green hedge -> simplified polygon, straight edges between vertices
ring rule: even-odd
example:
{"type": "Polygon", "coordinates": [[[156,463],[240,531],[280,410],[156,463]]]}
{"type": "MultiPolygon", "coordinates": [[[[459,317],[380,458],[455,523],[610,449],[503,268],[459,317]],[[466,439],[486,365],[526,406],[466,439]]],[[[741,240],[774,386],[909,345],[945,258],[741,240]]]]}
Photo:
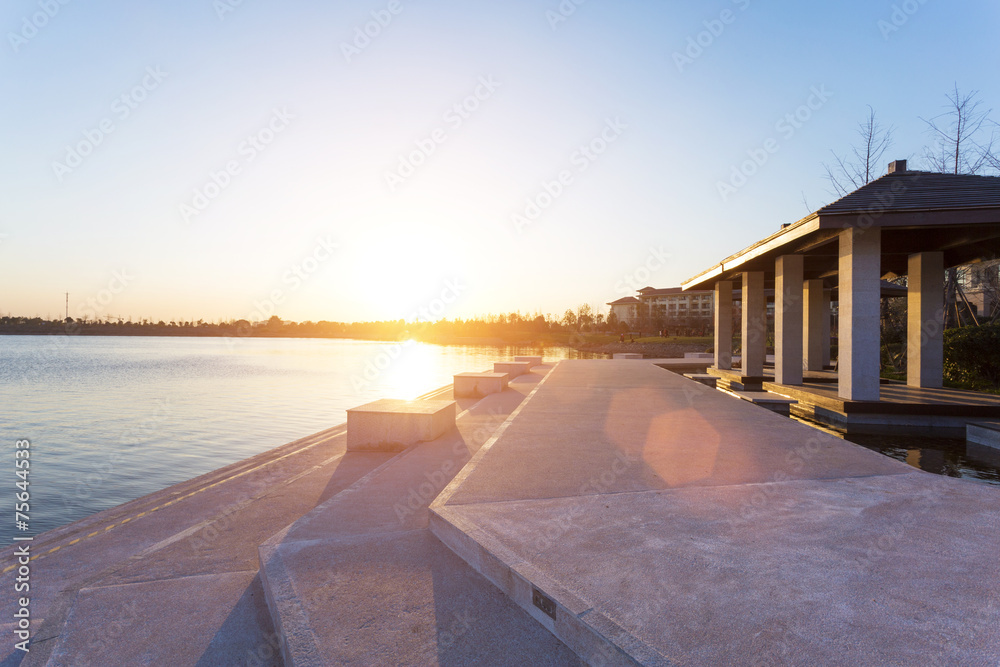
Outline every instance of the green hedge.
{"type": "Polygon", "coordinates": [[[1000,387],[1000,321],[982,326],[972,326],[946,330],[944,334],[944,364],[945,378],[954,383],[971,388],[1000,387]]]}

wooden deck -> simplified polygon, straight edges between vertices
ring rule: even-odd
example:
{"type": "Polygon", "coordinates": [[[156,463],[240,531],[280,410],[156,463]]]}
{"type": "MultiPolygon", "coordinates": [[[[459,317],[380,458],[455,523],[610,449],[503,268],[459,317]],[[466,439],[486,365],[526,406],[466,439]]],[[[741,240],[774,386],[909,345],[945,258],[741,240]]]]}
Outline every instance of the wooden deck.
{"type": "Polygon", "coordinates": [[[796,399],[800,403],[791,411],[794,415],[811,419],[850,432],[876,432],[890,430],[929,431],[933,434],[962,436],[967,422],[988,419],[1000,419],[1000,396],[950,388],[933,389],[911,387],[901,383],[885,381],[881,384],[879,401],[852,401],[839,397],[837,383],[807,379],[802,386],[784,385],[770,381],[763,384],[764,389],[796,399]]]}

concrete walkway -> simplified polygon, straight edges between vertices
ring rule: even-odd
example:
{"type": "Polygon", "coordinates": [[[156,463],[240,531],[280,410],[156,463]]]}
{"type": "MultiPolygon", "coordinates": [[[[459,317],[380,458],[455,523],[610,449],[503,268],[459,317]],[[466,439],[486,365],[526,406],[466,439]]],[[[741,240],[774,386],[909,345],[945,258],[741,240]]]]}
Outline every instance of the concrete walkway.
{"type": "Polygon", "coordinates": [[[549,367],[538,368],[511,381],[509,390],[479,400],[464,399],[459,407],[472,403],[458,418],[458,429],[433,441],[419,443],[376,470],[358,484],[330,499],[267,541],[260,549],[261,573],[276,629],[281,637],[285,665],[299,667],[347,664],[412,665],[580,665],[576,656],[482,576],[443,546],[428,530],[428,505],[537,384],[549,367]]]}
{"type": "MultiPolygon", "coordinates": [[[[259,546],[277,535],[305,536],[312,528],[332,531],[325,536],[350,548],[371,549],[372,572],[397,556],[395,576],[385,576],[377,587],[361,576],[340,601],[324,598],[337,576],[306,592],[307,600],[326,603],[326,614],[365,626],[350,610],[364,610],[364,592],[397,601],[408,613],[397,629],[422,646],[421,664],[456,664],[472,657],[481,662],[576,662],[575,656],[483,578],[419,527],[426,524],[426,507],[415,506],[400,524],[393,508],[397,501],[406,506],[411,481],[393,462],[423,462],[418,474],[435,470],[430,450],[448,452],[459,440],[473,449],[488,439],[548,369],[538,370],[486,405],[469,398],[459,401],[459,410],[468,410],[447,440],[400,454],[346,452],[343,425],[280,447],[38,536],[31,544],[31,589],[32,641],[28,655],[14,648],[15,577],[13,547],[0,551],[0,560],[9,570],[0,575],[2,630],[9,639],[0,645],[0,665],[279,665],[282,640],[272,620],[259,570],[259,546]],[[365,499],[343,523],[294,522],[338,498],[365,499]],[[392,532],[393,539],[364,541],[383,530],[392,532]],[[415,608],[420,593],[435,603],[415,608]]],[[[365,627],[355,627],[355,637],[367,637],[366,643],[353,644],[360,663],[367,650],[383,664],[407,661],[393,656],[393,637],[386,631],[367,633],[365,627]]],[[[435,477],[436,488],[427,497],[427,503],[468,458],[467,452],[446,478],[435,477]]],[[[394,617],[385,607],[367,607],[391,622],[394,617]]],[[[326,577],[331,571],[325,560],[315,573],[326,577]]],[[[449,388],[424,398],[451,398],[449,388]]]]}
{"type": "Polygon", "coordinates": [[[644,362],[599,360],[560,362],[496,439],[485,445],[432,505],[431,529],[442,541],[592,664],[769,665],[996,665],[1000,657],[1000,490],[973,482],[935,476],[779,416],[644,362]]]}

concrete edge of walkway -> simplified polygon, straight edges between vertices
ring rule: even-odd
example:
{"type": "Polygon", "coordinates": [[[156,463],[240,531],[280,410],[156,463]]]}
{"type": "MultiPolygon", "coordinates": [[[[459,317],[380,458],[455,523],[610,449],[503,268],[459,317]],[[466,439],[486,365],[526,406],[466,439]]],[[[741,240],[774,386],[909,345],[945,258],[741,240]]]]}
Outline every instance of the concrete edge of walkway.
{"type": "MultiPolygon", "coordinates": [[[[43,555],[42,548],[49,545],[89,531],[94,528],[118,523],[118,517],[133,515],[144,506],[160,505],[186,495],[193,489],[199,489],[213,484],[222,483],[235,476],[302,450],[316,446],[346,433],[346,423],[342,423],[266,450],[188,479],[99,511],[71,522],[35,535],[32,549],[43,555]]],[[[14,551],[17,547],[13,545],[0,549],[0,559],[14,551]]]]}
{"type": "Polygon", "coordinates": [[[639,665],[670,666],[674,664],[603,614],[594,610],[593,606],[514,554],[496,539],[447,507],[439,507],[430,514],[430,530],[446,546],[499,589],[538,622],[589,664],[630,666],[639,665]],[[554,619],[533,603],[537,590],[554,604],[554,619]]]}
{"type": "Polygon", "coordinates": [[[517,556],[494,538],[448,507],[448,502],[551,375],[551,370],[536,386],[429,506],[429,529],[441,542],[499,589],[533,618],[588,663],[606,665],[674,665],[670,661],[603,614],[595,611],[590,603],[568,590],[517,556]],[[555,619],[549,616],[533,603],[536,590],[546,596],[555,606],[555,619]]]}
{"type": "Polygon", "coordinates": [[[555,363],[552,367],[528,394],[524,399],[495,431],[457,474],[453,477],[451,481],[429,505],[432,518],[437,507],[443,507],[465,481],[469,475],[520,413],[544,384],[561,361],[555,363]]]}

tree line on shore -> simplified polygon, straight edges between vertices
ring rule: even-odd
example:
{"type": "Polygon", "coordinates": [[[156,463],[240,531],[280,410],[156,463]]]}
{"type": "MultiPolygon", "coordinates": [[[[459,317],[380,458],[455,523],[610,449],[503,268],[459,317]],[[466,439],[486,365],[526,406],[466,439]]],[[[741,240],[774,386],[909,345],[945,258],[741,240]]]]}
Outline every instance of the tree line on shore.
{"type": "Polygon", "coordinates": [[[574,309],[567,309],[561,318],[539,313],[531,315],[516,312],[486,315],[468,319],[421,321],[392,320],[355,322],[319,321],[287,321],[275,316],[259,321],[240,319],[211,322],[203,320],[172,321],[110,317],[99,319],[48,319],[34,317],[0,316],[0,334],[61,335],[219,336],[232,337],[293,337],[348,338],[372,340],[398,340],[411,338],[428,342],[445,342],[451,340],[481,338],[514,341],[542,339],[546,336],[584,332],[611,333],[619,331],[616,317],[607,318],[590,305],[584,304],[574,309]]]}

